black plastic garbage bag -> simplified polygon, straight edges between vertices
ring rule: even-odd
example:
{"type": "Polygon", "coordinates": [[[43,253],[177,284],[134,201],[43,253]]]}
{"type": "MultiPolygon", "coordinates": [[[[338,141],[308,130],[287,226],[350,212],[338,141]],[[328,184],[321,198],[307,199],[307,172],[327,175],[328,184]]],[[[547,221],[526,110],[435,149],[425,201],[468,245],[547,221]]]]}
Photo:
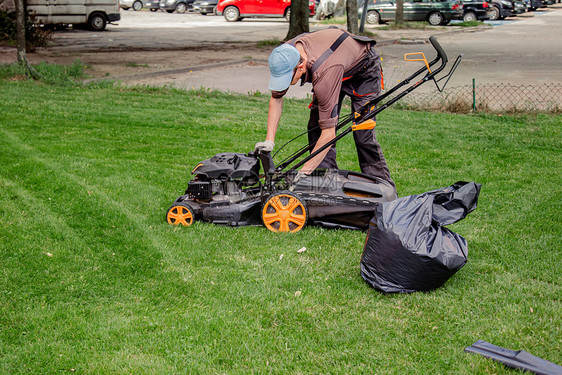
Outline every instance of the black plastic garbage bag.
{"type": "Polygon", "coordinates": [[[457,182],[451,186],[417,195],[408,196],[377,205],[374,216],[371,222],[361,262],[361,275],[369,285],[381,291],[389,293],[406,293],[437,289],[466,263],[468,252],[467,242],[463,237],[443,226],[457,222],[465,217],[476,208],[481,185],[473,182],[457,182]]]}

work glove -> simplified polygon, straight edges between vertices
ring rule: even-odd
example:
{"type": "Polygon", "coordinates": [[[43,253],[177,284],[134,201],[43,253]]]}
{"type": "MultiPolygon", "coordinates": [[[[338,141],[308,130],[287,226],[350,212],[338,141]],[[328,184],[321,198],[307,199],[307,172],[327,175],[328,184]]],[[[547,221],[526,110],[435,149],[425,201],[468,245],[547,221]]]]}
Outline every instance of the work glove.
{"type": "Polygon", "coordinates": [[[263,142],[259,142],[255,144],[255,151],[258,151],[271,152],[275,146],[273,141],[272,141],[267,140],[263,142]]]}

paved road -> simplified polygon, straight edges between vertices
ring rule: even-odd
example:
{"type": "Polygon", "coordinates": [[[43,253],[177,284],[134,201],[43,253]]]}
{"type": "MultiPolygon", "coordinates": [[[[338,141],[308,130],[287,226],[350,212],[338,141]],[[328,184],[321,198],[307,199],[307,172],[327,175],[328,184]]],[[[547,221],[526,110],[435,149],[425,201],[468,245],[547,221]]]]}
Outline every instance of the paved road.
{"type": "Polygon", "coordinates": [[[56,41],[61,47],[77,49],[87,47],[92,48],[141,46],[147,48],[166,48],[195,46],[203,42],[218,42],[257,41],[276,38],[283,39],[288,31],[288,23],[283,19],[245,19],[241,22],[228,23],[223,17],[188,13],[184,14],[142,11],[138,12],[121,10],[121,20],[115,25],[108,25],[106,32],[96,33],[84,31],[56,33],[56,41]]]}
{"type": "MultiPolygon", "coordinates": [[[[469,32],[450,27],[425,30],[390,31],[370,30],[376,33],[384,60],[385,77],[388,83],[393,84],[419,67],[414,63],[405,63],[402,59],[403,53],[421,51],[431,58],[435,55],[429,44],[416,44],[416,41],[425,40],[435,33],[452,61],[459,53],[464,55],[463,61],[449,85],[469,85],[474,77],[479,84],[497,82],[534,85],[549,82],[562,83],[562,5],[558,4],[549,8],[503,21],[488,22],[494,26],[482,31],[469,32]]],[[[107,32],[100,33],[82,32],[57,33],[56,38],[58,48],[65,49],[142,47],[153,49],[195,46],[203,42],[257,41],[276,38],[283,40],[289,25],[285,20],[247,19],[241,22],[227,23],[222,17],[193,14],[176,14],[122,11],[122,20],[115,26],[109,25],[107,32]]],[[[183,73],[173,73],[158,77],[135,78],[134,82],[146,84],[164,84],[188,88],[206,87],[244,93],[260,91],[267,92],[268,69],[266,65],[260,62],[217,69],[213,68],[183,73]]],[[[291,96],[302,97],[309,95],[310,87],[290,89],[291,96]]]]}
{"type": "Polygon", "coordinates": [[[502,21],[496,21],[497,26],[483,32],[442,35],[439,40],[451,57],[460,54],[464,55],[463,61],[450,84],[469,84],[472,77],[481,82],[500,82],[518,84],[562,83],[562,8],[558,3],[556,7],[529,13],[534,16],[524,16],[502,21]]]}

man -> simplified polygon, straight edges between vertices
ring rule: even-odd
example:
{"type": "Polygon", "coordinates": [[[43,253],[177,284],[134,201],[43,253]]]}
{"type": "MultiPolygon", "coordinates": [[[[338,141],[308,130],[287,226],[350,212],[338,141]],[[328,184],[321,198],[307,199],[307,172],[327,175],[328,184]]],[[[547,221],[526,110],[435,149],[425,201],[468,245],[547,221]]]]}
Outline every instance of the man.
{"type": "MultiPolygon", "coordinates": [[[[269,104],[266,141],[256,143],[256,150],[271,151],[274,147],[275,135],[282,112],[283,98],[289,87],[301,80],[301,85],[310,81],[313,86],[313,98],[308,126],[309,134],[309,144],[314,145],[312,153],[334,138],[343,99],[346,94],[351,98],[353,113],[380,94],[382,81],[380,57],[373,49],[375,41],[353,35],[336,28],[331,28],[303,34],[274,49],[269,58],[270,75],[269,88],[273,92],[269,104]]],[[[361,171],[366,174],[384,179],[395,187],[379,143],[376,139],[375,133],[373,129],[353,131],[361,171]]],[[[298,173],[296,180],[303,174],[309,175],[317,168],[338,168],[336,161],[336,150],[334,145],[307,162],[298,173]]]]}

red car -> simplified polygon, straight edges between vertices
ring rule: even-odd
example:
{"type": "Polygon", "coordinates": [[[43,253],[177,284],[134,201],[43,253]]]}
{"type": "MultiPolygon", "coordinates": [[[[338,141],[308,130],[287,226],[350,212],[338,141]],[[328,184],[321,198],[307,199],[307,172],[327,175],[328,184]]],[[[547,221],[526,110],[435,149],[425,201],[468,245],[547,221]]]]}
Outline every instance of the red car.
{"type": "MultiPolygon", "coordinates": [[[[220,0],[217,7],[217,15],[224,15],[226,21],[231,22],[240,21],[244,18],[249,17],[285,17],[288,21],[290,17],[290,10],[291,0],[220,0]]],[[[309,2],[310,17],[315,14],[315,2],[311,0],[309,2]]]]}

